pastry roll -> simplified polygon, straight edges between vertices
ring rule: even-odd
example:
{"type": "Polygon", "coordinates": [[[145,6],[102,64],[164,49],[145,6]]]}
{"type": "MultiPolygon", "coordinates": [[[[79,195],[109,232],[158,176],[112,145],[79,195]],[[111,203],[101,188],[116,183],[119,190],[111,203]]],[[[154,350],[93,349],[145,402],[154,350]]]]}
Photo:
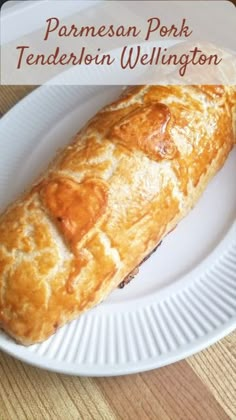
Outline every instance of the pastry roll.
{"type": "Polygon", "coordinates": [[[45,173],[20,199],[8,207],[0,217],[0,327],[20,343],[28,345],[45,340],[63,325],[99,303],[130,274],[192,208],[214,174],[222,167],[235,141],[234,128],[236,97],[235,87],[226,86],[140,86],[127,89],[119,99],[98,112],[76,136],[71,144],[58,154],[45,173]]]}

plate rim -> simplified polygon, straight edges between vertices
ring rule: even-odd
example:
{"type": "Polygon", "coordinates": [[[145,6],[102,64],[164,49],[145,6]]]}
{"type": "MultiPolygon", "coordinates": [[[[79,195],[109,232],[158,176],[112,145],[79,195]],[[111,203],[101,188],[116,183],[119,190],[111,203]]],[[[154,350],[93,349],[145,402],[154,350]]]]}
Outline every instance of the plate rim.
{"type": "Polygon", "coordinates": [[[146,363],[142,362],[142,364],[128,363],[117,368],[107,369],[106,365],[101,365],[95,372],[93,364],[92,366],[82,364],[82,369],[77,369],[75,373],[75,366],[72,362],[65,365],[63,363],[55,361],[52,364],[50,359],[45,361],[45,359],[41,356],[30,353],[33,356],[30,361],[26,356],[20,354],[16,354],[9,349],[5,349],[0,346],[0,350],[22,362],[26,363],[27,365],[51,372],[69,375],[71,376],[90,377],[111,377],[122,376],[146,372],[178,362],[194,355],[203,350],[207,349],[221,339],[235,330],[236,326],[236,322],[232,319],[226,323],[224,328],[220,327],[216,334],[215,331],[210,334],[206,346],[204,337],[199,339],[194,346],[190,343],[185,350],[180,353],[178,349],[172,352],[167,355],[163,356],[164,361],[159,362],[155,360],[146,363]]]}

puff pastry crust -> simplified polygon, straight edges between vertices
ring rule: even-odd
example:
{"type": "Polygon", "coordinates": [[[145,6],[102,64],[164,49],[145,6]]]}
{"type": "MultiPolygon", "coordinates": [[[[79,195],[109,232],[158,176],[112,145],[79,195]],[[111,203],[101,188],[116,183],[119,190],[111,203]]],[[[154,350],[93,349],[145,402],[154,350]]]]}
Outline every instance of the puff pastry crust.
{"type": "Polygon", "coordinates": [[[234,128],[236,101],[236,87],[224,86],[141,86],[127,89],[119,99],[98,112],[76,136],[72,144],[57,156],[46,172],[23,197],[7,208],[0,218],[0,326],[19,342],[27,345],[45,340],[61,326],[102,301],[157,245],[192,208],[212,177],[222,166],[234,144],[235,138],[234,128]]]}

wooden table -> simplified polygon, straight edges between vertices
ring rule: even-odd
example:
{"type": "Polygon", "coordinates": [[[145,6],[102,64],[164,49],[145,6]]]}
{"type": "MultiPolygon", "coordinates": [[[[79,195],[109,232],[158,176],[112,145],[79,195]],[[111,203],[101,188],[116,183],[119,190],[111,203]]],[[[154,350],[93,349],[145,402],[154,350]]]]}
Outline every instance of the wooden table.
{"type": "MultiPolygon", "coordinates": [[[[1,352],[0,353],[0,420],[20,419],[60,419],[64,420],[75,419],[117,419],[198,420],[213,420],[236,419],[236,332],[227,337],[211,347],[188,359],[163,368],[145,373],[113,378],[85,378],[73,377],[51,373],[24,364],[1,352]]],[[[12,87],[0,87],[0,113],[3,114],[35,87],[12,87]]]]}

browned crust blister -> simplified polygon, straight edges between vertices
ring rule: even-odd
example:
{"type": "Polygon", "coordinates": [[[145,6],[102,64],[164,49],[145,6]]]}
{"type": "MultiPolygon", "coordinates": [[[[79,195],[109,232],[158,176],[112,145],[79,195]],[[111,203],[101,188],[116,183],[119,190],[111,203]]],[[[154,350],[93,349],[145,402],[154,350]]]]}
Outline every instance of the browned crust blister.
{"type": "Polygon", "coordinates": [[[235,119],[236,97],[235,88],[220,86],[142,86],[129,89],[116,101],[101,110],[86,126],[50,166],[44,177],[21,199],[7,209],[0,218],[0,326],[20,343],[27,344],[43,341],[64,324],[101,301],[131,273],[188,212],[193,206],[211,178],[223,164],[234,144],[233,123],[235,119]]]}

